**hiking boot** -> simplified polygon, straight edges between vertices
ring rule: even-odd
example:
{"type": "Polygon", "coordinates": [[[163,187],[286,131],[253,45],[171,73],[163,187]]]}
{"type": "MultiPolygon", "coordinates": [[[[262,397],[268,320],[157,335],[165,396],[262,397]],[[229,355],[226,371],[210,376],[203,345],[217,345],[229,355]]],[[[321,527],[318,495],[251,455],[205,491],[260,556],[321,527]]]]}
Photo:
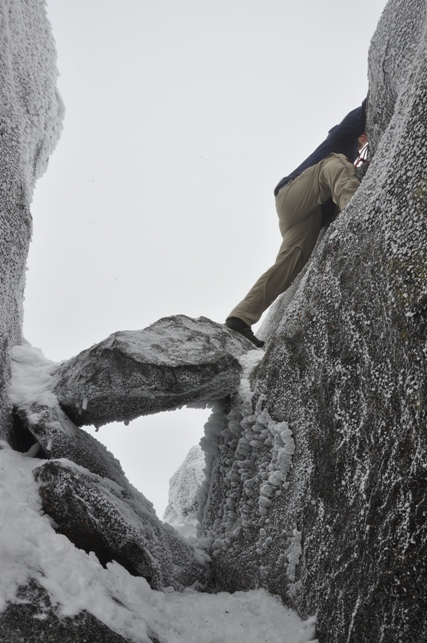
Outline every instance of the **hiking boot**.
{"type": "Polygon", "coordinates": [[[242,335],[251,341],[256,347],[261,348],[264,346],[264,341],[260,340],[256,337],[252,331],[251,327],[239,318],[235,317],[229,317],[226,321],[226,326],[230,329],[235,331],[242,335]]]}

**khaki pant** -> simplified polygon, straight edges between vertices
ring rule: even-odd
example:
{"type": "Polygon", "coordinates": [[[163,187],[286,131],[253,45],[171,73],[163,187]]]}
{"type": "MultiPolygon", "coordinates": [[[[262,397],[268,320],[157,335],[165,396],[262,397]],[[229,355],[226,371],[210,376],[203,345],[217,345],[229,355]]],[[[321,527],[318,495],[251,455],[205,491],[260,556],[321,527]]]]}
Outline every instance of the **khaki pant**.
{"type": "Polygon", "coordinates": [[[315,245],[321,226],[321,205],[332,198],[341,210],[346,206],[360,185],[355,175],[354,166],[341,154],[332,154],[325,159],[308,169],[280,191],[276,198],[276,207],[283,241],[274,265],[261,276],[243,300],[234,308],[228,317],[237,317],[250,325],[256,323],[267,308],[278,296],[287,289],[307,262],[315,245]]]}

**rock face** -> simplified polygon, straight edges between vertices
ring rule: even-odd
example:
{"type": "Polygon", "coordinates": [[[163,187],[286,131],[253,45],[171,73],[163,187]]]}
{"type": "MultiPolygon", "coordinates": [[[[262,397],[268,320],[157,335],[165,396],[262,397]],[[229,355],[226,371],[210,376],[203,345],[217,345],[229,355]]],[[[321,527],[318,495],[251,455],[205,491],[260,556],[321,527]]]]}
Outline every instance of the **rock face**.
{"type": "Polygon", "coordinates": [[[205,403],[224,397],[237,390],[242,369],[237,359],[253,346],[249,341],[224,327],[206,318],[194,319],[180,315],[160,320],[144,330],[118,332],[63,364],[56,375],[58,382],[54,389],[62,408],[78,426],[92,424],[99,426],[112,421],[129,421],[139,416],[177,408],[190,403],[205,403]]]}
{"type": "Polygon", "coordinates": [[[193,549],[178,534],[174,529],[160,523],[152,508],[129,489],[129,484],[120,486],[108,479],[93,475],[70,462],[50,461],[35,470],[35,479],[39,483],[43,510],[55,521],[57,533],[64,534],[79,548],[89,553],[94,552],[103,566],[115,560],[134,576],[143,576],[154,590],[169,587],[180,589],[195,584],[206,586],[208,576],[206,566],[197,561],[193,549]]]}
{"type": "Polygon", "coordinates": [[[174,527],[181,533],[186,536],[195,536],[198,522],[197,517],[199,506],[199,492],[205,477],[204,471],[205,463],[204,453],[199,446],[193,446],[188,453],[184,461],[172,476],[169,483],[169,488],[168,505],[163,516],[163,520],[174,527]]]}
{"type": "MultiPolygon", "coordinates": [[[[0,437],[8,437],[13,448],[43,457],[37,465],[2,445],[2,506],[8,506],[16,524],[3,522],[3,562],[22,529],[26,532],[1,579],[8,592],[0,604],[0,637],[6,641],[83,639],[89,632],[91,641],[139,640],[116,633],[110,613],[108,627],[98,619],[112,607],[133,618],[145,597],[143,575],[157,588],[168,584],[176,588],[207,580],[204,559],[171,528],[158,522],[150,503],[129,485],[116,459],[75,425],[102,424],[190,404],[214,403],[204,442],[207,476],[195,502],[189,497],[189,513],[198,504],[202,532],[210,546],[216,589],[239,590],[264,586],[307,617],[317,613],[319,643],[424,643],[427,639],[427,276],[425,254],[427,239],[427,8],[424,0],[390,0],[370,46],[368,130],[374,159],[353,201],[321,237],[310,263],[289,291],[273,307],[260,334],[268,341],[264,358],[245,340],[207,319],[192,320],[183,316],[165,319],[142,331],[118,333],[61,366],[36,366],[46,388],[29,393],[18,385],[7,398],[10,346],[21,342],[23,276],[31,225],[28,207],[35,178],[42,172],[60,131],[62,109],[55,91],[55,56],[43,4],[37,0],[0,2],[0,177],[0,207],[3,278],[0,283],[1,325],[0,437]],[[69,620],[49,598],[71,597],[76,582],[66,558],[79,566],[77,596],[85,592],[86,570],[90,568],[88,583],[98,602],[87,613],[79,603],[69,620]],[[66,562],[50,556],[49,546],[38,556],[46,541],[65,555],[66,562]],[[44,511],[55,521],[56,534],[42,512],[34,476],[39,484],[44,511]],[[14,563],[21,574],[18,592],[9,578],[14,563]],[[52,560],[62,565],[57,581],[53,580],[52,560]],[[11,410],[12,400],[16,410],[14,425],[11,410]],[[35,620],[29,631],[25,618],[35,620]],[[139,591],[141,602],[131,603],[139,591]]],[[[159,640],[147,631],[140,640],[159,640]]]]}
{"type": "Polygon", "coordinates": [[[201,515],[204,533],[213,539],[212,553],[217,581],[223,589],[234,590],[261,585],[282,596],[305,616],[318,613],[318,640],[323,643],[422,642],[427,640],[427,402],[427,280],[425,250],[427,243],[427,154],[427,68],[426,3],[422,0],[390,0],[372,42],[370,53],[369,135],[375,154],[362,184],[351,203],[327,231],[297,288],[277,302],[260,334],[268,340],[265,357],[252,376],[253,398],[239,394],[211,421],[219,439],[201,515]]]}
{"type": "Polygon", "coordinates": [[[22,342],[22,309],[25,267],[31,233],[31,217],[29,208],[35,181],[45,170],[48,158],[60,134],[63,108],[56,91],[56,54],[46,15],[44,4],[38,0],[1,0],[0,5],[0,105],[0,251],[2,267],[0,286],[0,435],[5,438],[11,425],[11,408],[7,393],[7,384],[10,378],[9,350],[13,345],[22,342]]]}
{"type": "MultiPolygon", "coordinates": [[[[75,618],[62,617],[58,609],[53,606],[48,592],[32,579],[27,586],[22,586],[18,589],[17,596],[19,603],[9,604],[2,616],[0,622],[0,640],[9,643],[35,642],[54,643],[61,641],[65,643],[92,643],[96,641],[103,641],[103,643],[128,643],[127,639],[112,631],[90,613],[82,612],[75,618]]],[[[158,640],[151,637],[152,642],[158,640]]]]}

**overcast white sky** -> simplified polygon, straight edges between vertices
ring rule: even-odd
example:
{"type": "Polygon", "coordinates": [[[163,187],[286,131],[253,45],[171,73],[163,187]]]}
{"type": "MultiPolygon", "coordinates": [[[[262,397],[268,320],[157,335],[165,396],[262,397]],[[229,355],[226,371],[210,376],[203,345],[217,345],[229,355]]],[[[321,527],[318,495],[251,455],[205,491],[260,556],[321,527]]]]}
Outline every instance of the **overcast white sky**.
{"type": "MultiPolygon", "coordinates": [[[[144,328],[161,317],[181,313],[194,317],[204,315],[220,323],[275,258],[280,242],[272,190],[281,177],[293,170],[325,138],[327,131],[362,101],[367,92],[367,51],[386,0],[65,0],[48,0],[47,8],[58,49],[59,87],[66,106],[65,130],[44,177],[38,182],[32,208],[34,231],[28,264],[24,327],[26,338],[52,360],[67,359],[118,330],[144,328]]],[[[207,412],[187,410],[138,419],[128,427],[116,424],[101,428],[97,435],[119,458],[130,480],[154,503],[161,518],[167,499],[167,481],[202,434],[207,412]]]]}

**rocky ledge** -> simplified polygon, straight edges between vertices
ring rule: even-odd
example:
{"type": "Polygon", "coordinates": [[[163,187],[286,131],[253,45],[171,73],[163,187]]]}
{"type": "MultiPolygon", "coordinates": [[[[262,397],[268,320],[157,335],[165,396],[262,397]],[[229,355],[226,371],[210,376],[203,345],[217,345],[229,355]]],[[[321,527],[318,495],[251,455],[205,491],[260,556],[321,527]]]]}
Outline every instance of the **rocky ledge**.
{"type": "Polygon", "coordinates": [[[239,363],[239,357],[254,347],[249,341],[225,327],[206,318],[194,319],[181,315],[161,319],[144,330],[118,332],[61,365],[55,376],[57,381],[54,391],[63,410],[79,426],[92,424],[98,426],[115,421],[129,421],[140,416],[178,408],[188,404],[204,404],[224,397],[236,391],[239,385],[242,368],[239,363]]]}

